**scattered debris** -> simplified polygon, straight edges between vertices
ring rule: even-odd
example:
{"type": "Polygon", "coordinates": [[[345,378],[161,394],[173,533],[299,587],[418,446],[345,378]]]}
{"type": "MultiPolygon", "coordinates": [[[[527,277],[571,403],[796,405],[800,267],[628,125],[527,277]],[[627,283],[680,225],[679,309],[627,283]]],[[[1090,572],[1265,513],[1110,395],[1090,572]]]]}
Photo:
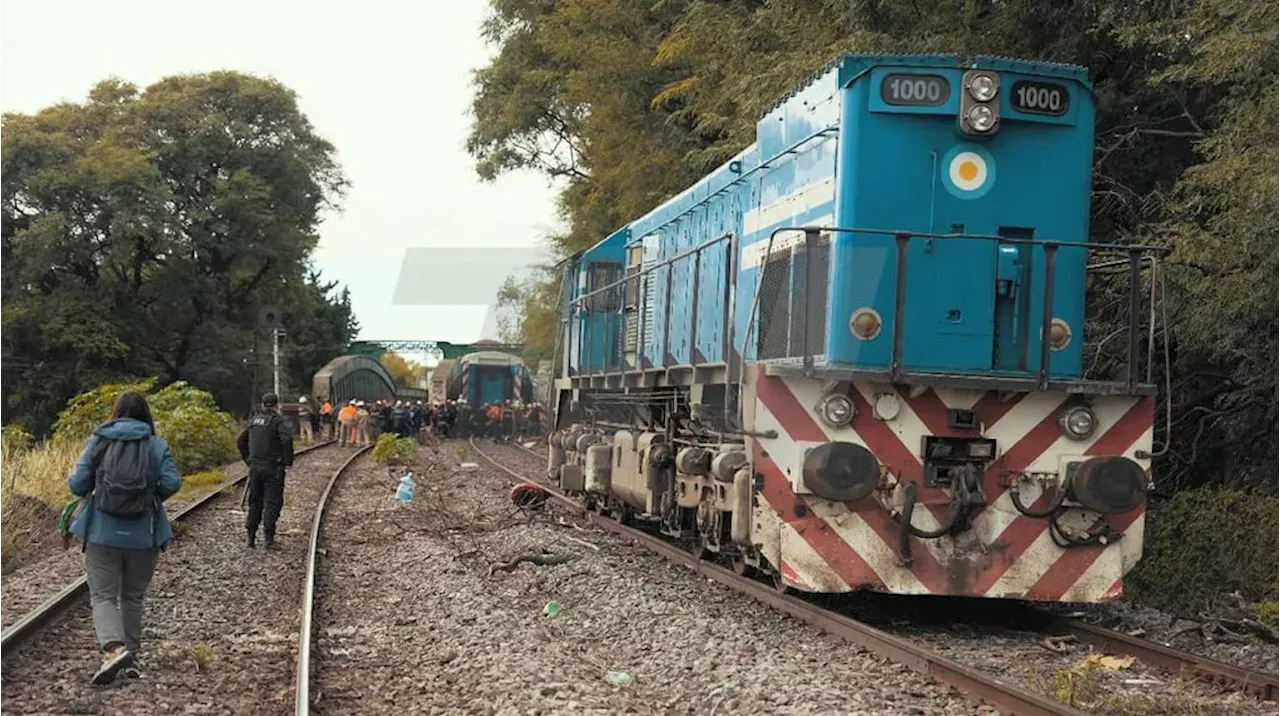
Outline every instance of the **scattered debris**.
{"type": "Polygon", "coordinates": [[[1065,653],[1069,650],[1068,643],[1072,643],[1078,641],[1074,635],[1062,635],[1060,636],[1047,636],[1037,642],[1040,646],[1056,653],[1065,653]]]}
{"type": "Polygon", "coordinates": [[[459,469],[465,471],[473,471],[479,469],[478,463],[470,462],[464,462],[459,465],[459,469]]]}
{"type": "Polygon", "coordinates": [[[511,503],[522,509],[539,509],[544,506],[550,494],[540,486],[530,483],[520,483],[511,489],[508,496],[511,503]]]}
{"type": "Polygon", "coordinates": [[[1085,663],[1089,665],[1112,670],[1119,670],[1126,669],[1131,666],[1135,661],[1135,657],[1131,655],[1120,657],[1094,653],[1086,657],[1085,663]]]}
{"type": "Polygon", "coordinates": [[[630,672],[610,670],[606,674],[606,679],[611,683],[617,685],[629,685],[634,683],[635,677],[630,672]]]}
{"type": "Polygon", "coordinates": [[[561,610],[561,605],[556,601],[552,600],[546,604],[542,613],[544,617],[552,618],[557,617],[561,610]]]}
{"type": "Polygon", "coordinates": [[[596,551],[600,551],[601,548],[597,545],[565,534],[562,538],[584,546],[596,551]]]}
{"type": "Polygon", "coordinates": [[[527,562],[533,564],[542,566],[563,564],[574,559],[575,555],[562,555],[544,552],[540,554],[528,553],[520,555],[504,563],[494,564],[489,567],[488,576],[492,576],[497,571],[509,572],[515,569],[519,564],[527,562]]]}

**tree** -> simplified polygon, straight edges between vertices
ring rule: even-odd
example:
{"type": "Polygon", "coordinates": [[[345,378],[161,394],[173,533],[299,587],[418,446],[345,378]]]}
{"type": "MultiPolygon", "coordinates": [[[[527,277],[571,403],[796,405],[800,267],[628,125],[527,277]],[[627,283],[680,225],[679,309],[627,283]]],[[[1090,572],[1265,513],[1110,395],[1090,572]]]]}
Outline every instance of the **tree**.
{"type": "MultiPolygon", "coordinates": [[[[1170,2],[971,0],[954,3],[890,3],[865,0],[678,0],[653,4],[603,0],[492,0],[485,36],[500,47],[491,63],[477,73],[470,149],[484,178],[517,168],[540,170],[561,187],[560,208],[570,228],[551,242],[557,259],[590,246],[626,222],[633,220],[754,141],[759,112],[842,52],[938,52],[1013,56],[1079,64],[1090,68],[1096,108],[1092,236],[1096,242],[1164,244],[1175,249],[1167,270],[1172,390],[1165,394],[1175,417],[1170,432],[1158,425],[1156,441],[1172,447],[1155,471],[1163,490],[1210,481],[1237,482],[1276,491],[1277,233],[1277,7],[1247,0],[1174,0],[1170,2]]],[[[554,334],[559,278],[549,274],[528,285],[505,287],[499,302],[524,306],[518,329],[525,345],[545,346],[554,334]]],[[[1092,319],[1085,338],[1104,364],[1122,359],[1123,347],[1105,342],[1124,313],[1122,281],[1092,283],[1092,319]]]]}
{"type": "Polygon", "coordinates": [[[340,198],[346,185],[330,144],[318,136],[298,107],[294,93],[276,81],[230,72],[168,77],[143,90],[114,78],[95,85],[84,104],[60,104],[31,115],[5,114],[0,213],[0,250],[5,266],[3,281],[4,420],[19,418],[42,433],[68,397],[111,379],[155,375],[163,384],[181,379],[210,390],[222,406],[247,409],[253,368],[247,357],[254,345],[258,307],[278,301],[285,309],[325,321],[326,344],[352,329],[350,309],[309,278],[306,259],[316,244],[319,216],[340,198]]]}
{"type": "Polygon", "coordinates": [[[391,375],[398,385],[409,387],[419,387],[426,374],[426,367],[413,361],[409,361],[397,353],[389,350],[381,356],[380,361],[383,366],[391,375]]]}

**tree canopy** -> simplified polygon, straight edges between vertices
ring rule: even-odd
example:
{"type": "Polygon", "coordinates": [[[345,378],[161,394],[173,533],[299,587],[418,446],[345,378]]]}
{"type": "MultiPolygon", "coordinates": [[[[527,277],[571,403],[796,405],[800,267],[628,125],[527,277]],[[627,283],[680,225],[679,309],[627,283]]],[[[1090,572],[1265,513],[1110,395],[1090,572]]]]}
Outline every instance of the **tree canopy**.
{"type": "Polygon", "coordinates": [[[398,385],[406,387],[419,387],[426,374],[426,366],[407,359],[393,351],[388,351],[381,356],[379,360],[398,385]]]}
{"type": "Polygon", "coordinates": [[[331,144],[320,137],[299,109],[293,92],[276,81],[231,72],[168,77],[144,89],[114,78],[95,85],[83,103],[63,103],[32,114],[5,114],[0,242],[3,259],[3,409],[5,422],[18,419],[42,433],[69,397],[105,382],[157,375],[162,384],[180,379],[209,390],[223,406],[244,411],[254,402],[253,388],[269,386],[270,340],[257,321],[262,306],[279,306],[284,314],[288,386],[308,387],[311,371],[344,348],[356,328],[347,294],[321,279],[308,263],[324,210],[334,207],[346,185],[331,144]]]}
{"type": "MultiPolygon", "coordinates": [[[[1247,0],[1174,0],[887,2],[863,0],[674,0],[646,4],[617,0],[493,0],[484,32],[498,53],[475,77],[472,132],[467,146],[483,179],[516,169],[535,169],[558,183],[560,209],[569,229],[551,241],[560,256],[588,247],[676,192],[753,141],[758,112],[841,52],[959,52],[1077,63],[1089,68],[1097,102],[1092,231],[1095,241],[1155,243],[1173,247],[1167,283],[1171,347],[1173,430],[1158,428],[1157,441],[1171,445],[1156,473],[1162,490],[1214,481],[1239,482],[1275,491],[1277,456],[1277,7],[1247,0]]],[[[525,307],[520,336],[530,352],[551,355],[557,287],[551,274],[529,285],[504,287],[503,302],[525,307]]]]}

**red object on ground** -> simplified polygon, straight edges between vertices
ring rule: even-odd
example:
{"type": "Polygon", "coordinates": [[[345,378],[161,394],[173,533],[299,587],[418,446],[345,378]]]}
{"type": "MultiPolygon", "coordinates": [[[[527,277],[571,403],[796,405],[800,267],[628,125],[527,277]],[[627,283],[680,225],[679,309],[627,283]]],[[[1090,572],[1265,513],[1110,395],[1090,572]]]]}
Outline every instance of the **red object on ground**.
{"type": "Polygon", "coordinates": [[[524,508],[539,508],[545,503],[548,497],[548,493],[542,488],[532,483],[521,483],[512,488],[509,494],[509,499],[514,505],[524,508]]]}

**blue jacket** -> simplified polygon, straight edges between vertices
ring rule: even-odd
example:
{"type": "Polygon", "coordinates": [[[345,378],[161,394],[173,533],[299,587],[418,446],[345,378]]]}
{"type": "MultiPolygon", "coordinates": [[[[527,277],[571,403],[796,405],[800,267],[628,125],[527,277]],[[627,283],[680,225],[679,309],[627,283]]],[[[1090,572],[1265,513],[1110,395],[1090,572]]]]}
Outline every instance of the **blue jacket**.
{"type": "MultiPolygon", "coordinates": [[[[173,538],[173,532],[162,504],[158,505],[156,511],[150,515],[129,519],[124,519],[93,510],[92,497],[82,500],[80,511],[71,526],[71,533],[89,543],[118,548],[135,549],[155,549],[163,546],[173,538]],[[86,523],[89,531],[87,538],[85,533],[86,523]]],[[[167,499],[181,489],[181,478],[168,445],[161,437],[151,435],[151,427],[142,421],[128,418],[120,418],[104,424],[94,430],[69,479],[70,492],[84,498],[94,490],[94,478],[91,463],[94,448],[101,437],[120,440],[141,439],[150,436],[150,445],[158,472],[157,491],[161,500],[167,499]]]]}

